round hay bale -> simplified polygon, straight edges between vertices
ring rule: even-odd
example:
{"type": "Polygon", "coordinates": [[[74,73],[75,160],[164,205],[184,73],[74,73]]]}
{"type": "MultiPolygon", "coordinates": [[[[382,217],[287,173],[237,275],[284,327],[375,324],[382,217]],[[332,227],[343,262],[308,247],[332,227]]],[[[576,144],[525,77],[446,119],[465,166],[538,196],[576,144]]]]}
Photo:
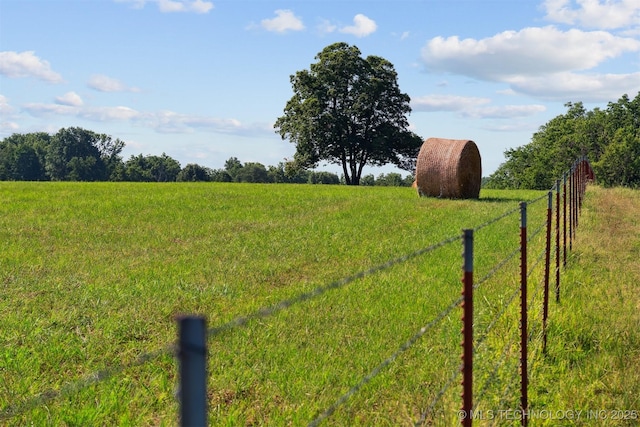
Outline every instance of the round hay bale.
{"type": "Polygon", "coordinates": [[[416,167],[416,181],[418,194],[422,196],[449,198],[459,198],[463,199],[479,197],[482,177],[480,153],[475,143],[470,140],[457,140],[438,138],[429,138],[423,144],[418,155],[416,167]]]}

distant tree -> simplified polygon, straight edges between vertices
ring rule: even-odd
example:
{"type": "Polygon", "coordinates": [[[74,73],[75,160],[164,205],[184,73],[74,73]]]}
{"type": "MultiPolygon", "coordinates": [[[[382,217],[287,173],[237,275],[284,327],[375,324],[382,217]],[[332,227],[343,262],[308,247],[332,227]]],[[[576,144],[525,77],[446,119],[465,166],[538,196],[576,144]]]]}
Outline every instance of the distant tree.
{"type": "Polygon", "coordinates": [[[612,141],[606,148],[604,152],[598,161],[594,163],[594,169],[599,182],[606,186],[622,185],[635,188],[640,187],[640,133],[632,131],[634,130],[629,126],[618,129],[612,141]]]}
{"type": "Polygon", "coordinates": [[[0,141],[0,180],[38,181],[49,179],[45,171],[45,155],[51,136],[43,132],[23,134],[14,134],[0,141]]]}
{"type": "Polygon", "coordinates": [[[225,167],[224,169],[228,174],[231,177],[232,181],[236,181],[236,177],[239,172],[243,167],[243,164],[235,157],[230,157],[225,163],[225,167]]]}
{"type": "Polygon", "coordinates": [[[179,162],[164,153],[160,156],[151,155],[145,156],[141,154],[137,156],[132,155],[130,159],[125,162],[125,174],[128,181],[157,182],[171,182],[176,181],[178,174],[181,170],[179,162]]]}
{"type": "Polygon", "coordinates": [[[269,175],[265,166],[261,163],[247,162],[244,166],[238,169],[235,176],[235,182],[258,183],[266,183],[270,182],[269,175]]]}
{"type": "Polygon", "coordinates": [[[310,65],[310,70],[299,71],[290,78],[294,94],[285,107],[283,116],[277,119],[274,127],[283,139],[287,138],[296,145],[295,162],[303,168],[315,167],[322,160],[342,166],[346,184],[359,185],[364,165],[376,166],[391,163],[405,170],[413,170],[422,139],[408,130],[407,115],[411,112],[409,96],[400,91],[397,80],[397,74],[391,62],[377,56],[370,56],[363,60],[359,48],[343,43],[335,43],[324,48],[315,58],[319,61],[310,65]]]}
{"type": "Polygon", "coordinates": [[[231,182],[234,180],[233,179],[226,170],[222,169],[216,169],[211,171],[211,181],[216,182],[231,182]]]}
{"type": "Polygon", "coordinates": [[[285,173],[284,164],[285,163],[281,162],[276,166],[271,165],[267,167],[267,171],[269,178],[269,182],[280,183],[288,183],[289,180],[285,173]]]}
{"type": "Polygon", "coordinates": [[[367,174],[361,178],[360,185],[369,186],[374,186],[375,184],[375,178],[373,174],[367,174]]]}
{"type": "Polygon", "coordinates": [[[620,185],[634,187],[640,186],[640,179],[638,158],[640,133],[640,91],[632,101],[625,93],[617,102],[610,102],[606,110],[596,109],[588,112],[581,102],[565,104],[567,112],[552,119],[534,134],[530,143],[505,152],[506,161],[486,180],[486,188],[517,188],[550,189],[554,184],[556,179],[570,167],[576,158],[585,154],[593,166],[598,182],[609,186],[620,185]]]}
{"type": "Polygon", "coordinates": [[[197,164],[187,164],[178,174],[176,180],[179,181],[190,181],[188,182],[205,181],[203,182],[211,181],[211,170],[197,164]]]}
{"type": "Polygon", "coordinates": [[[335,185],[340,184],[340,179],[337,174],[324,171],[313,171],[309,173],[308,183],[313,184],[331,184],[335,185]]]}
{"type": "Polygon", "coordinates": [[[399,173],[391,172],[386,175],[381,173],[375,181],[375,185],[382,186],[403,186],[404,182],[402,177],[399,173]]]}
{"type": "Polygon", "coordinates": [[[45,168],[47,173],[52,180],[61,181],[65,180],[82,181],[98,181],[107,179],[107,169],[98,147],[99,135],[91,131],[76,127],[60,129],[51,139],[45,158],[46,163],[45,168]]]}

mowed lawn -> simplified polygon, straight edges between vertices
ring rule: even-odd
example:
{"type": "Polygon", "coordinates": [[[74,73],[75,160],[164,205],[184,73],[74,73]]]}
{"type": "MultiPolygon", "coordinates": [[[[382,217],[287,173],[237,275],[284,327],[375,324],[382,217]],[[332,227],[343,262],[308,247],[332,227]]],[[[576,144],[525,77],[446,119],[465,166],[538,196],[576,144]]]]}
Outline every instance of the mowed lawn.
{"type": "MultiPolygon", "coordinates": [[[[453,303],[461,294],[461,244],[456,238],[463,228],[473,228],[514,209],[520,200],[538,199],[544,192],[510,191],[482,191],[480,200],[456,201],[420,198],[409,188],[242,184],[15,183],[0,183],[0,316],[4,325],[0,330],[0,412],[4,425],[174,425],[178,423],[177,364],[172,345],[176,338],[176,316],[187,313],[205,315],[211,332],[208,340],[209,414],[211,425],[307,425],[347,394],[345,401],[323,420],[327,425],[413,425],[442,392],[430,415],[447,423],[455,421],[455,410],[459,405],[459,378],[452,387],[442,390],[459,367],[460,310],[456,307],[410,346],[402,347],[453,303]],[[415,253],[450,238],[455,241],[423,254],[415,253]],[[276,306],[280,301],[295,301],[288,306],[276,306]],[[360,382],[358,393],[347,393],[360,382]],[[309,292],[310,298],[295,299],[309,292]]],[[[492,267],[518,246],[520,218],[516,212],[480,230],[476,239],[478,278],[491,272],[492,267]]],[[[516,258],[480,289],[478,311],[480,325],[489,323],[491,310],[510,295],[518,275],[516,258]]],[[[544,223],[545,200],[532,204],[529,218],[535,230],[544,223]]],[[[487,340],[486,359],[492,356],[497,338],[487,340]]],[[[542,244],[542,233],[530,242],[535,253],[542,244]]],[[[510,337],[513,327],[496,327],[510,337]]],[[[536,272],[531,281],[540,282],[536,272]]]]}

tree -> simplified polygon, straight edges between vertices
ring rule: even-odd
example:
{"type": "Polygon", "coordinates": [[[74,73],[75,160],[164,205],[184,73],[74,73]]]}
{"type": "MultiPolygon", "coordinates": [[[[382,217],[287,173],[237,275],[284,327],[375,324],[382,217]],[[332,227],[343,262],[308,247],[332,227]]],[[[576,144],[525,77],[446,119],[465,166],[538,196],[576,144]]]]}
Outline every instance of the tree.
{"type": "Polygon", "coordinates": [[[295,162],[306,168],[315,167],[322,160],[342,166],[346,184],[359,185],[364,165],[380,166],[391,162],[404,170],[412,170],[422,142],[421,138],[408,130],[407,115],[411,112],[409,96],[400,91],[394,66],[387,60],[377,56],[369,56],[363,60],[359,48],[343,43],[336,43],[325,47],[315,58],[319,61],[310,65],[310,70],[303,70],[290,77],[294,95],[286,104],[283,116],[277,119],[274,127],[283,139],[288,139],[296,145],[295,162]]]}
{"type": "Polygon", "coordinates": [[[211,171],[207,168],[204,167],[197,164],[187,164],[178,174],[176,180],[185,182],[187,181],[191,182],[204,181],[204,182],[211,181],[211,171]]]}
{"type": "Polygon", "coordinates": [[[49,134],[42,132],[22,134],[14,134],[0,141],[0,180],[40,181],[44,180],[48,180],[44,167],[46,150],[51,138],[49,134]]]}
{"type": "Polygon", "coordinates": [[[160,156],[151,155],[145,156],[141,154],[137,156],[133,156],[125,163],[126,177],[128,181],[157,182],[171,182],[176,181],[178,175],[181,170],[179,162],[164,153],[160,156]]]}
{"type": "Polygon", "coordinates": [[[269,175],[265,166],[261,163],[247,162],[242,167],[238,169],[236,174],[233,180],[237,182],[256,183],[264,183],[271,182],[269,175]]]}
{"type": "Polygon", "coordinates": [[[554,185],[556,179],[569,168],[577,157],[587,154],[596,174],[596,179],[609,186],[620,185],[635,187],[640,186],[640,163],[637,159],[640,154],[640,91],[632,101],[625,93],[617,102],[610,102],[606,110],[595,109],[588,112],[580,102],[566,104],[567,112],[552,119],[534,134],[530,143],[505,152],[506,161],[488,178],[486,188],[515,188],[548,189],[554,185]]]}
{"type": "Polygon", "coordinates": [[[240,160],[235,157],[230,157],[225,163],[225,167],[224,169],[231,178],[232,181],[235,181],[238,173],[243,167],[242,162],[241,164],[240,160]]]}
{"type": "Polygon", "coordinates": [[[47,150],[45,167],[48,175],[53,180],[95,181],[107,179],[107,169],[97,145],[100,135],[88,130],[76,127],[60,129],[52,138],[47,150]]]}

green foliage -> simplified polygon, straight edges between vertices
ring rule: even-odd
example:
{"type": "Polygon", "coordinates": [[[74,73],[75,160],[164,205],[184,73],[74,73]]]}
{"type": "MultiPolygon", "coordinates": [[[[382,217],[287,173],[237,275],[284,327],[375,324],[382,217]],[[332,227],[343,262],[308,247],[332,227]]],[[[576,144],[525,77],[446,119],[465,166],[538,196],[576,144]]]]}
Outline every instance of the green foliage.
{"type": "Polygon", "coordinates": [[[211,176],[212,172],[210,169],[201,166],[197,164],[187,164],[178,174],[176,180],[182,182],[194,182],[199,181],[206,182],[212,180],[211,176]]]}
{"type": "Polygon", "coordinates": [[[160,156],[151,155],[145,156],[141,154],[137,156],[133,156],[125,162],[125,173],[128,181],[149,182],[172,182],[176,180],[181,170],[179,162],[164,153],[160,156]]]}
{"type": "Polygon", "coordinates": [[[300,167],[309,168],[315,167],[322,160],[342,166],[346,184],[359,185],[364,165],[378,166],[391,163],[403,169],[411,170],[422,142],[421,138],[409,131],[407,117],[410,112],[410,97],[400,91],[397,80],[397,74],[389,61],[377,56],[362,58],[358,48],[344,43],[335,43],[326,47],[316,56],[317,62],[311,65],[309,70],[298,71],[291,79],[294,95],[286,104],[283,117],[278,118],[274,126],[283,139],[287,138],[297,146],[294,160],[300,167]]]}
{"type": "Polygon", "coordinates": [[[340,184],[340,179],[337,175],[333,173],[320,171],[320,172],[313,171],[309,173],[308,183],[313,184],[333,184],[335,185],[340,184]]]}
{"type": "Polygon", "coordinates": [[[555,117],[534,134],[530,143],[505,152],[506,161],[490,176],[485,188],[517,188],[548,189],[553,186],[557,177],[569,168],[575,159],[583,155],[587,156],[595,170],[597,180],[608,186],[619,185],[633,187],[640,187],[640,167],[638,159],[638,148],[640,137],[640,91],[635,99],[631,100],[624,94],[616,103],[610,102],[606,110],[595,109],[587,112],[582,103],[566,103],[568,110],[565,114],[555,117]]]}

